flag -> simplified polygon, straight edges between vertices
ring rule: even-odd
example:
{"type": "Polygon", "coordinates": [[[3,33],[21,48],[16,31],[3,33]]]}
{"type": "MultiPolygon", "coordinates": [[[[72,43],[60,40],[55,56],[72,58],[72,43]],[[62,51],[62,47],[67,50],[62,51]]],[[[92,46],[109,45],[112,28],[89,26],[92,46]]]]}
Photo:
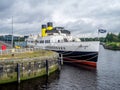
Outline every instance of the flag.
{"type": "Polygon", "coordinates": [[[106,30],[104,29],[98,29],[98,34],[99,32],[102,33],[106,33],[106,30]]]}

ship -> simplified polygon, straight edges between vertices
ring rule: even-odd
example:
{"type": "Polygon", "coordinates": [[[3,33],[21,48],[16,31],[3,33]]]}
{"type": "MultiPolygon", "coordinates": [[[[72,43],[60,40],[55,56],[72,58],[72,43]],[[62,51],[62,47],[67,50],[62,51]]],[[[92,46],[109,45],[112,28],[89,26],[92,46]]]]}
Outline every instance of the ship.
{"type": "Polygon", "coordinates": [[[30,47],[38,47],[42,49],[54,51],[58,53],[63,56],[63,61],[67,63],[75,64],[80,65],[84,65],[94,67],[98,66],[97,65],[97,63],[99,51],[99,41],[81,41],[80,38],[75,38],[77,37],[72,36],[70,31],[65,29],[64,27],[53,27],[53,23],[51,22],[49,22],[46,24],[41,25],[41,35],[31,36],[33,35],[29,36],[29,38],[25,41],[27,41],[27,45],[30,47]]]}

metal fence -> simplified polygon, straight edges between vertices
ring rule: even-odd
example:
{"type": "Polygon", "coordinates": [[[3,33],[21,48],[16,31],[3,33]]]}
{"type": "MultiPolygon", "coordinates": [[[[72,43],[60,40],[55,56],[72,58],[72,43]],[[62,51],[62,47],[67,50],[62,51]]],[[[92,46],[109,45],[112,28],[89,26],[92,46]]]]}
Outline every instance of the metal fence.
{"type": "Polygon", "coordinates": [[[12,49],[0,50],[0,55],[6,55],[16,53],[22,53],[34,51],[38,51],[42,49],[35,47],[37,48],[26,48],[16,49],[12,49]]]}

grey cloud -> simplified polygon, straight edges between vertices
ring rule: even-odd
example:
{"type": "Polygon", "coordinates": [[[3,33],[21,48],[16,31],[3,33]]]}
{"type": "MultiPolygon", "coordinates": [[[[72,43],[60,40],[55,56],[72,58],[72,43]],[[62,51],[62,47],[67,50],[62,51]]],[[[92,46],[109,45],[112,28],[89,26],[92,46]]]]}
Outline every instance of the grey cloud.
{"type": "Polygon", "coordinates": [[[0,0],[0,12],[10,8],[14,3],[15,0],[0,0]]]}
{"type": "Polygon", "coordinates": [[[83,33],[87,33],[94,32],[97,28],[97,27],[101,25],[106,28],[111,32],[119,32],[120,24],[119,26],[120,20],[120,7],[119,0],[101,0],[97,1],[91,0],[0,0],[0,32],[2,33],[7,32],[9,33],[11,28],[9,27],[11,26],[6,24],[11,24],[11,18],[13,15],[14,25],[14,29],[15,33],[19,34],[32,33],[38,33],[40,30],[42,22],[43,23],[47,23],[47,21],[51,21],[54,22],[55,27],[56,26],[60,25],[65,27],[65,28],[70,30],[73,32],[75,31],[83,33]]]}

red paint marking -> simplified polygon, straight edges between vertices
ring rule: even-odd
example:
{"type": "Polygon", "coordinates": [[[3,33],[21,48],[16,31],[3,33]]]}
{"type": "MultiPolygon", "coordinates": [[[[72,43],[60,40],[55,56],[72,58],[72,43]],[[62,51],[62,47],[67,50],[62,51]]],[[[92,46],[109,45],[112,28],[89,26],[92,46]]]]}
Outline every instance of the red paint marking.
{"type": "Polygon", "coordinates": [[[65,63],[66,62],[79,64],[85,65],[89,66],[96,67],[96,62],[89,61],[83,60],[77,60],[64,58],[65,63]]]}
{"type": "Polygon", "coordinates": [[[6,45],[2,45],[1,48],[2,50],[6,50],[6,45]]]}

